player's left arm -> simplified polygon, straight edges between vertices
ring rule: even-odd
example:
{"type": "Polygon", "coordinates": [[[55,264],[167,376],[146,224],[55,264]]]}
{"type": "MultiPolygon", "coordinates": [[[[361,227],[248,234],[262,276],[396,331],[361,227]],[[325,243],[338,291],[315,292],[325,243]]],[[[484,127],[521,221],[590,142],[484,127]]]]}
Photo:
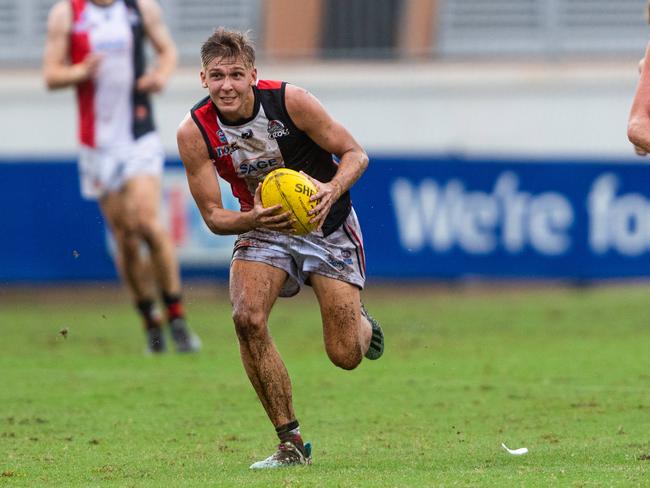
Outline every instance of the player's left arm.
{"type": "Polygon", "coordinates": [[[348,191],[368,167],[368,157],[365,151],[345,127],[331,117],[324,107],[314,96],[304,89],[291,85],[286,85],[285,98],[285,104],[289,115],[296,126],[303,131],[317,144],[325,150],[337,156],[339,160],[337,172],[330,182],[320,182],[312,179],[318,188],[318,192],[310,200],[320,200],[317,206],[310,212],[313,216],[312,221],[318,223],[318,228],[322,225],[331,207],[341,195],[348,191]]]}
{"type": "Polygon", "coordinates": [[[627,133],[630,141],[635,147],[638,154],[646,153],[650,152],[650,60],[650,44],[649,44],[645,55],[639,80],[633,102],[628,121],[627,133]]]}
{"type": "Polygon", "coordinates": [[[157,64],[154,69],[146,73],[137,80],[137,86],[138,90],[148,92],[158,92],[163,89],[177,64],[177,52],[176,47],[169,31],[164,21],[161,8],[156,0],[138,0],[138,5],[142,15],[144,30],[148,38],[151,42],[157,55],[157,64]]]}

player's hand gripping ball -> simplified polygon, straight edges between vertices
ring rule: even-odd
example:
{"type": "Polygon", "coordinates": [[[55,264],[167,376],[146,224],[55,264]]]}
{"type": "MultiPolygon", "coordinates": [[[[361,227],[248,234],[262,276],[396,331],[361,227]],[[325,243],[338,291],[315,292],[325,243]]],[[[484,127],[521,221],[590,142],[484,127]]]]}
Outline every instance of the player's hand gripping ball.
{"type": "Polygon", "coordinates": [[[261,189],[261,197],[262,205],[267,208],[278,204],[282,206],[283,211],[290,211],[295,221],[293,226],[295,235],[306,235],[315,229],[317,223],[309,223],[314,216],[307,213],[318,204],[318,201],[310,201],[310,197],[317,193],[317,188],[306,176],[296,171],[286,168],[279,168],[269,173],[263,181],[261,189]]]}

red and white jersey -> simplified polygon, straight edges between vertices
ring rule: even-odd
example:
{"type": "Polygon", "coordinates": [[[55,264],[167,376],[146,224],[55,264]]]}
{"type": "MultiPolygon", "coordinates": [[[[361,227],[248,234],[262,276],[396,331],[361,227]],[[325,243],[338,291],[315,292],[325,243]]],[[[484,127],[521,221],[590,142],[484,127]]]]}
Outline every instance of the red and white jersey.
{"type": "Polygon", "coordinates": [[[70,41],[70,56],[72,63],[81,62],[90,53],[98,53],[102,58],[96,77],[77,86],[79,125],[79,138],[82,145],[94,148],[108,148],[132,143],[138,137],[153,130],[150,102],[147,95],[135,91],[135,81],[144,71],[143,38],[142,18],[135,0],[116,0],[108,6],[99,6],[88,0],[71,0],[73,19],[70,41]]]}
{"type": "MultiPolygon", "coordinates": [[[[329,182],[337,172],[337,165],[333,159],[333,155],[318,145],[304,132],[295,126],[286,109],[285,102],[286,82],[266,80],[259,80],[253,91],[255,99],[252,117],[246,120],[239,121],[238,125],[230,125],[221,117],[215,104],[207,96],[191,109],[191,116],[201,131],[210,157],[219,175],[231,185],[233,195],[239,200],[242,211],[250,210],[253,205],[255,189],[268,173],[277,168],[285,167],[304,172],[321,182],[329,182]]],[[[350,195],[347,191],[333,205],[323,225],[324,235],[329,235],[345,221],[351,209],[350,195]]]]}

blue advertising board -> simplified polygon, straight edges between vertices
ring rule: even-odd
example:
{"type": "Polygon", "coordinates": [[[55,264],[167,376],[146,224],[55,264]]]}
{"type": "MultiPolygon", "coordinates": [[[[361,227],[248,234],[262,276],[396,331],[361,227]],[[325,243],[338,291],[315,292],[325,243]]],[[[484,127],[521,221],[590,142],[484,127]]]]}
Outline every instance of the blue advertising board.
{"type": "MultiPolygon", "coordinates": [[[[373,157],[366,173],[354,187],[351,195],[362,225],[369,277],[397,279],[461,278],[469,275],[490,278],[545,278],[575,280],[589,280],[646,276],[650,268],[650,168],[641,164],[613,161],[472,159],[452,157],[373,157]]],[[[41,282],[116,279],[111,254],[111,239],[96,204],[80,199],[75,162],[71,161],[22,161],[0,161],[2,236],[0,240],[0,282],[41,282]]],[[[168,162],[163,189],[163,218],[175,241],[184,276],[226,277],[233,237],[212,235],[202,221],[190,195],[180,161],[168,162]]],[[[237,208],[226,184],[222,189],[227,208],[237,208]]]]}
{"type": "Polygon", "coordinates": [[[453,278],[471,275],[487,277],[589,279],[645,276],[650,270],[650,170],[644,165],[618,162],[466,160],[425,158],[421,160],[409,159],[379,159],[363,180],[354,194],[354,201],[364,225],[368,262],[372,274],[384,277],[436,277],[453,278]]]}

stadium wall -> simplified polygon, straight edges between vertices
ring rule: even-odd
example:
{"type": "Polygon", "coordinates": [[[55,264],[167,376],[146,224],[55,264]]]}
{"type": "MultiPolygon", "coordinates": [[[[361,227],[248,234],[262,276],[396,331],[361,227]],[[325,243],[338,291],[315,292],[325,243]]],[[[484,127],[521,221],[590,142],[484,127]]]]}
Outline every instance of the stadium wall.
{"type": "MultiPolygon", "coordinates": [[[[366,262],[368,277],[394,279],[456,279],[471,276],[489,278],[547,278],[577,281],[645,276],[650,264],[650,173],[645,166],[619,160],[528,160],[373,156],[371,166],[352,192],[354,205],[363,225],[365,247],[355,256],[342,256],[341,260],[356,259],[366,262]]],[[[96,205],[80,200],[74,161],[4,161],[0,166],[0,179],[4,184],[0,207],[4,209],[3,228],[5,238],[0,241],[0,283],[116,279],[111,260],[111,240],[96,205]]],[[[233,238],[213,235],[205,227],[188,191],[181,162],[169,161],[164,183],[164,222],[170,228],[185,277],[226,277],[233,238]]],[[[229,198],[224,205],[236,209],[236,202],[229,198]]]]}

